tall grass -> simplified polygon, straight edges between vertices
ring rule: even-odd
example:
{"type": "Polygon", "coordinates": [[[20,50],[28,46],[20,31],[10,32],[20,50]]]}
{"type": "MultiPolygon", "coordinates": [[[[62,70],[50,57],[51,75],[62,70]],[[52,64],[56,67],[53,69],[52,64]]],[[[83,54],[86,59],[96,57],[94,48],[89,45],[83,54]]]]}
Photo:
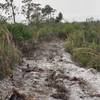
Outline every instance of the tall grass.
{"type": "Polygon", "coordinates": [[[31,28],[26,25],[22,24],[16,24],[18,23],[14,24],[8,24],[7,27],[10,32],[11,33],[12,33],[14,41],[17,43],[19,43],[19,42],[28,40],[32,38],[32,32],[33,32],[31,28]]]}
{"type": "Polygon", "coordinates": [[[13,66],[20,61],[20,56],[19,49],[25,56],[29,55],[29,56],[31,55],[30,51],[33,51],[35,47],[37,42],[41,42],[38,40],[46,40],[58,38],[66,40],[66,50],[72,54],[74,60],[78,62],[83,66],[90,67],[92,67],[98,70],[100,70],[100,30],[100,22],[89,23],[83,22],[85,23],[58,23],[51,22],[47,23],[39,23],[38,27],[34,24],[30,25],[30,26],[18,23],[14,24],[6,24],[7,27],[0,25],[0,76],[5,76],[10,74],[12,69],[13,69],[13,66]],[[17,45],[17,49],[16,47],[17,45]]]}
{"type": "Polygon", "coordinates": [[[92,67],[98,70],[100,70],[100,28],[99,30],[100,24],[95,22],[96,23],[84,23],[86,24],[82,23],[81,25],[82,27],[76,31],[73,32],[69,34],[68,38],[66,42],[66,50],[70,52],[72,55],[74,60],[78,62],[83,66],[92,67]]]}
{"type": "Polygon", "coordinates": [[[13,68],[15,65],[15,64],[20,62],[20,53],[16,47],[15,46],[13,41],[12,36],[6,27],[2,25],[0,25],[0,76],[1,78],[6,76],[10,74],[11,73],[13,68]]]}

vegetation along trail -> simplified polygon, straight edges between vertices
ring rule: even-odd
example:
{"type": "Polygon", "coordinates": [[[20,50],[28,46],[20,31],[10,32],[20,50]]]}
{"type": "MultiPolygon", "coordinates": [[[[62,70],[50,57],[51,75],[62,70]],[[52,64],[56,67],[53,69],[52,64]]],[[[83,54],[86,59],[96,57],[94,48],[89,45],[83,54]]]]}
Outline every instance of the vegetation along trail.
{"type": "MultiPolygon", "coordinates": [[[[95,17],[86,14],[87,18],[82,14],[83,21],[79,16],[79,20],[73,20],[71,23],[67,18],[73,19],[73,18],[59,9],[60,13],[56,8],[56,4],[58,9],[58,2],[59,1],[55,0],[55,4],[53,0],[50,0],[50,5],[43,1],[43,6],[42,4],[42,0],[39,1],[35,0],[0,0],[0,100],[100,100],[100,20],[95,17]]],[[[64,4],[65,4],[64,10],[67,14],[68,9],[66,5],[68,1],[65,0],[64,4]]],[[[93,10],[94,8],[96,3],[93,3],[93,10]]],[[[71,9],[76,7],[70,5],[71,9]]],[[[88,12],[87,8],[84,12],[88,12]]],[[[78,8],[80,15],[80,8],[78,8]]],[[[49,3],[49,0],[45,0],[49,3]]],[[[77,7],[79,6],[79,2],[77,7]]],[[[89,4],[91,3],[93,2],[89,2],[89,4]]],[[[88,3],[83,3],[86,4],[88,3]]]]}
{"type": "Polygon", "coordinates": [[[18,65],[10,78],[7,78],[2,81],[0,81],[0,100],[100,100],[100,73],[93,69],[85,69],[78,66],[71,60],[71,57],[69,53],[65,52],[64,45],[64,41],[59,40],[57,39],[58,40],[53,40],[48,42],[44,41],[39,44],[33,54],[32,57],[25,57],[23,58],[23,62],[20,66],[18,65]]]}

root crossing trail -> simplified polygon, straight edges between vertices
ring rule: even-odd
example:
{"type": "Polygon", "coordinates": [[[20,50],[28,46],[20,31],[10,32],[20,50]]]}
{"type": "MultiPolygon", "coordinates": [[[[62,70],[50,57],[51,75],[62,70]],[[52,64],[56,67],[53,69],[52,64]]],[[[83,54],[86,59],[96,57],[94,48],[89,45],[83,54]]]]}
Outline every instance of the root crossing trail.
{"type": "Polygon", "coordinates": [[[64,42],[59,40],[55,40],[55,41],[46,42],[42,42],[33,53],[32,57],[28,58],[23,58],[23,62],[21,66],[17,66],[11,77],[3,80],[3,81],[0,82],[0,100],[100,100],[100,73],[91,68],[92,69],[85,69],[78,66],[71,60],[71,58],[70,54],[65,52],[64,47],[64,42]],[[14,99],[11,99],[11,96],[15,93],[13,93],[15,89],[20,95],[20,96],[16,93],[18,95],[15,95],[14,99]]]}

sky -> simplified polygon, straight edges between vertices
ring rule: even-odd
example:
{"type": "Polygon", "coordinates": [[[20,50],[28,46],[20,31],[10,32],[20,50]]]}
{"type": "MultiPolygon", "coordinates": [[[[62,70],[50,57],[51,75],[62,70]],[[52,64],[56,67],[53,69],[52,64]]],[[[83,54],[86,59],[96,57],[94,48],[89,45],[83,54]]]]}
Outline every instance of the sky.
{"type": "Polygon", "coordinates": [[[61,11],[63,13],[64,17],[65,20],[72,21],[80,21],[84,20],[88,17],[94,17],[96,19],[100,19],[100,0],[34,0],[37,1],[44,5],[49,4],[56,9],[58,10],[56,11],[61,11]]]}
{"type": "MultiPolygon", "coordinates": [[[[69,22],[76,21],[84,21],[86,18],[93,17],[96,19],[100,19],[100,0],[32,0],[39,3],[43,6],[46,6],[44,5],[48,4],[52,7],[57,10],[56,15],[58,12],[62,12],[64,16],[65,21],[71,21],[69,22]]],[[[18,7],[21,3],[19,2],[22,0],[15,0],[15,1],[18,5],[18,7]]],[[[21,16],[19,16],[18,15],[17,20],[21,20],[24,18],[21,16]]],[[[0,0],[0,1],[4,1],[5,0],[0,0]]]]}

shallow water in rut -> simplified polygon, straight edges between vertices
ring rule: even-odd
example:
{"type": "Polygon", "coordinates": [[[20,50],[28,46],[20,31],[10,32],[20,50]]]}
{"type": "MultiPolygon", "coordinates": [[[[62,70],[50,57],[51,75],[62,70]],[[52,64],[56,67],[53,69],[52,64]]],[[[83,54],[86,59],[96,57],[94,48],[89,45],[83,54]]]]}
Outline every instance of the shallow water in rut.
{"type": "MultiPolygon", "coordinates": [[[[14,72],[12,77],[5,79],[2,81],[0,81],[0,100],[11,100],[9,99],[13,93],[12,89],[14,89],[24,96],[25,96],[25,99],[26,100],[100,100],[100,73],[93,69],[85,69],[78,66],[71,60],[71,58],[70,54],[65,52],[64,47],[64,42],[62,41],[56,40],[58,41],[42,42],[34,52],[31,58],[23,58],[23,62],[21,66],[17,66],[14,72]]],[[[24,99],[12,99],[15,100],[24,100],[24,99]]]]}

